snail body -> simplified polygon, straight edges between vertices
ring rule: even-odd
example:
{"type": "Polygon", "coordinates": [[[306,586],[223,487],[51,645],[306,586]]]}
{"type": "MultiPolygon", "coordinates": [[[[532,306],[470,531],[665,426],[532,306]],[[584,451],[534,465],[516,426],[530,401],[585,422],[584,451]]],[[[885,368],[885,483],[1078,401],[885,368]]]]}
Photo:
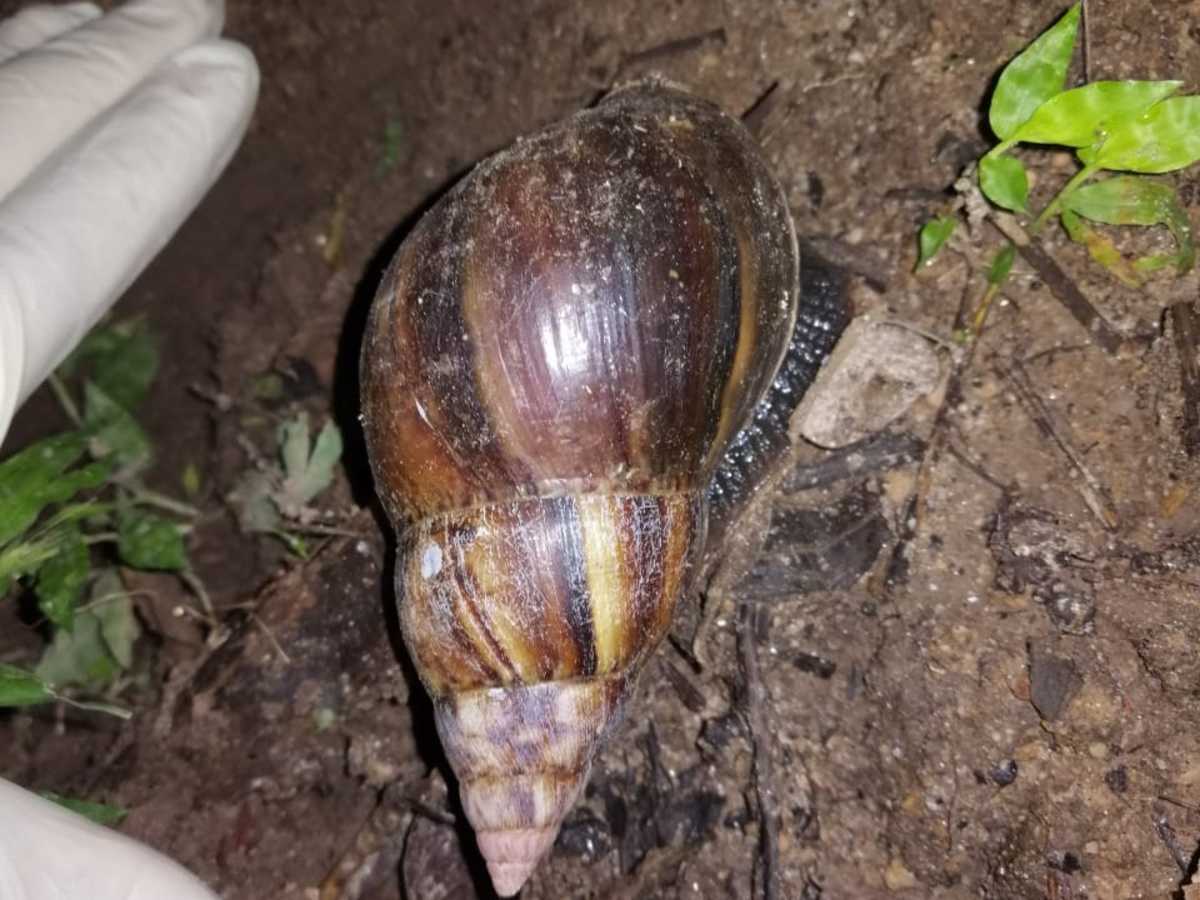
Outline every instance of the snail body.
{"type": "Polygon", "coordinates": [[[698,568],[705,541],[710,488],[726,451],[770,389],[795,331],[799,288],[796,236],[783,194],[743,126],[709,103],[657,83],[619,90],[595,106],[485,161],[427,213],[399,248],[372,307],[362,360],[363,422],[379,496],[399,534],[396,584],[404,642],[433,701],[437,728],[498,894],[515,895],[548,847],[585,784],[595,751],[622,714],[643,663],[669,630],[674,608],[698,568]]]}

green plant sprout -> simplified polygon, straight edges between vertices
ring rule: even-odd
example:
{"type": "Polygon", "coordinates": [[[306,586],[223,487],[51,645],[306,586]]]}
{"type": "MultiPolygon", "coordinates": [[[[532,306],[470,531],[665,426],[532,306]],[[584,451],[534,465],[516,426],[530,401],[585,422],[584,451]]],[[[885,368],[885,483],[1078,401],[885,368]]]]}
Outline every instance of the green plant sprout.
{"type": "Polygon", "coordinates": [[[332,421],[327,421],[315,439],[311,439],[307,413],[302,412],[282,423],[276,433],[278,460],[263,461],[255,468],[245,473],[229,497],[243,532],[269,534],[279,539],[294,555],[304,558],[309,554],[304,533],[329,533],[330,529],[320,526],[316,521],[318,512],[309,504],[331,484],[343,447],[340,431],[332,421]]]}
{"type": "Polygon", "coordinates": [[[0,463],[0,601],[20,591],[30,591],[51,630],[51,640],[32,670],[10,665],[0,667],[0,707],[59,701],[125,716],[130,713],[110,703],[77,700],[75,692],[87,697],[112,696],[134,663],[133,651],[140,629],[131,598],[122,581],[118,566],[175,573],[206,602],[201,585],[190,571],[185,542],[188,523],[199,514],[193,507],[146,488],[140,476],[152,459],[153,445],[133,415],[152,385],[159,359],[156,344],[140,322],[132,322],[93,330],[51,379],[52,386],[75,429],[38,441],[0,463]],[[80,404],[66,382],[80,380],[80,404]]]}
{"type": "MultiPolygon", "coordinates": [[[[1081,7],[1078,3],[1007,65],[998,79],[987,117],[998,142],[978,163],[978,180],[984,196],[998,207],[1031,219],[1026,231],[1034,236],[1057,216],[1069,237],[1084,246],[1093,258],[1127,286],[1141,286],[1147,273],[1172,265],[1180,275],[1192,268],[1195,258],[1190,221],[1173,188],[1148,176],[1184,169],[1200,159],[1200,96],[1177,96],[1180,81],[1096,81],[1070,90],[1064,89],[1079,27],[1081,7]],[[1036,215],[1029,208],[1029,179],[1023,162],[1008,152],[1022,143],[1073,148],[1081,167],[1036,215]],[[1167,226],[1175,241],[1177,252],[1128,260],[1089,223],[1110,225],[1167,226]]],[[[918,269],[929,264],[953,231],[955,218],[943,216],[926,223],[921,229],[918,269]]]]}

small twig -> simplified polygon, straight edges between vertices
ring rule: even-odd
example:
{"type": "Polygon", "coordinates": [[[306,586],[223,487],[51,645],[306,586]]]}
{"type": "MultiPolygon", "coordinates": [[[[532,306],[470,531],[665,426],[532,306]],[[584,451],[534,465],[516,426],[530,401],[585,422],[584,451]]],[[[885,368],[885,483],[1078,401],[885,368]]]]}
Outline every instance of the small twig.
{"type": "Polygon", "coordinates": [[[1196,456],[1200,449],[1200,368],[1197,363],[1197,351],[1200,346],[1200,321],[1191,302],[1173,304],[1169,311],[1176,346],[1180,361],[1181,383],[1184,403],[1182,429],[1182,440],[1185,451],[1190,456],[1196,456]]]}
{"type": "Polygon", "coordinates": [[[1093,474],[1073,445],[1070,426],[1059,419],[1038,394],[1023,366],[1015,361],[1010,369],[1001,368],[1000,373],[1009,381],[1026,411],[1041,433],[1055,443],[1083,479],[1084,486],[1081,492],[1087,506],[1105,527],[1110,530],[1115,529],[1118,522],[1114,504],[1108,491],[1098,477],[1093,474]]]}
{"type": "Polygon", "coordinates": [[[267,638],[281,658],[285,663],[290,665],[292,661],[290,657],[283,648],[271,630],[255,612],[250,612],[250,619],[267,638]]]}
{"type": "Polygon", "coordinates": [[[201,385],[193,384],[188,386],[188,390],[196,396],[212,404],[219,413],[226,413],[233,409],[237,404],[231,396],[223,392],[209,389],[201,385]]]}
{"type": "Polygon", "coordinates": [[[78,408],[67,387],[61,378],[57,373],[52,372],[48,377],[47,381],[64,412],[76,428],[83,427],[83,419],[78,408]]]}
{"type": "Polygon", "coordinates": [[[1034,362],[1053,357],[1058,354],[1063,353],[1078,352],[1087,350],[1090,345],[1086,344],[1074,344],[1065,346],[1059,345],[1052,346],[1025,357],[1021,360],[1022,364],[1029,366],[1034,362]]]}
{"type": "Polygon", "coordinates": [[[291,532],[304,535],[337,536],[359,539],[367,537],[365,533],[351,530],[332,525],[327,525],[315,522],[306,524],[294,521],[284,521],[291,532]]]}
{"type": "Polygon", "coordinates": [[[768,117],[777,106],[780,98],[779,81],[774,81],[767,88],[741,116],[742,125],[753,135],[761,141],[763,127],[768,117]]]}
{"type": "Polygon", "coordinates": [[[707,707],[707,702],[704,695],[685,674],[681,672],[670,662],[665,657],[659,656],[659,665],[664,675],[676,692],[684,706],[695,713],[703,713],[707,707]]]}
{"type": "Polygon", "coordinates": [[[196,676],[226,641],[231,633],[225,629],[216,629],[210,636],[200,653],[193,658],[172,668],[165,683],[151,730],[151,734],[156,741],[164,741],[173,729],[175,708],[184,692],[188,689],[196,676]]]}
{"type": "Polygon", "coordinates": [[[407,804],[413,811],[422,817],[439,824],[450,826],[454,826],[458,823],[456,817],[450,812],[436,808],[416,798],[406,798],[403,802],[407,804]]]}
{"type": "Polygon", "coordinates": [[[932,331],[919,327],[913,323],[898,319],[888,318],[879,320],[879,324],[895,327],[918,335],[952,353],[958,353],[961,349],[961,344],[950,338],[944,337],[932,331]]]}
{"type": "Polygon", "coordinates": [[[1153,810],[1152,815],[1155,832],[1168,851],[1183,875],[1187,875],[1191,865],[1191,857],[1181,845],[1175,832],[1165,814],[1158,810],[1153,810]]]}
{"type": "Polygon", "coordinates": [[[405,805],[408,798],[397,796],[398,786],[394,784],[381,791],[379,803],[363,823],[350,845],[329,871],[319,887],[318,900],[358,900],[374,887],[383,873],[394,869],[400,861],[405,841],[414,813],[410,810],[401,813],[396,807],[405,805]]]}
{"type": "Polygon", "coordinates": [[[199,518],[200,510],[193,506],[177,500],[169,496],[137,484],[126,482],[117,482],[123,487],[130,492],[135,501],[144,505],[153,506],[185,518],[199,518]]]}
{"type": "Polygon", "coordinates": [[[1087,331],[1099,346],[1112,356],[1118,353],[1125,340],[1103,317],[1083,294],[1075,283],[1061,268],[1032,238],[1011,215],[1000,213],[989,216],[988,221],[1016,246],[1017,250],[1067,310],[1087,331]]]}
{"type": "Polygon", "coordinates": [[[201,579],[191,569],[184,569],[177,572],[178,576],[199,600],[206,615],[210,626],[215,627],[217,620],[211,599],[201,579]]]}
{"type": "Polygon", "coordinates": [[[1081,0],[1082,37],[1083,82],[1086,84],[1091,82],[1090,72],[1091,68],[1090,62],[1091,40],[1091,23],[1090,8],[1087,0],[1081,0]]]}
{"type": "Polygon", "coordinates": [[[886,432],[854,443],[834,451],[815,464],[793,468],[782,482],[782,490],[791,493],[821,487],[855,476],[893,469],[920,459],[925,451],[926,443],[911,434],[886,432]]]}
{"type": "Polygon", "coordinates": [[[779,825],[766,711],[767,695],[760,673],[757,641],[758,622],[763,606],[742,601],[738,610],[737,644],[739,660],[745,682],[745,715],[750,730],[753,748],[755,786],[760,824],[760,850],[762,857],[762,900],[779,900],[779,825]]]}
{"type": "Polygon", "coordinates": [[[966,468],[985,482],[1005,494],[1009,492],[1009,487],[990,474],[981,464],[969,457],[967,453],[948,440],[946,444],[946,452],[966,468]]]}
{"type": "Polygon", "coordinates": [[[693,51],[711,42],[716,42],[723,46],[727,40],[726,30],[722,27],[687,37],[670,41],[639,51],[628,54],[619,65],[614,81],[618,80],[630,68],[648,62],[693,51]]]}

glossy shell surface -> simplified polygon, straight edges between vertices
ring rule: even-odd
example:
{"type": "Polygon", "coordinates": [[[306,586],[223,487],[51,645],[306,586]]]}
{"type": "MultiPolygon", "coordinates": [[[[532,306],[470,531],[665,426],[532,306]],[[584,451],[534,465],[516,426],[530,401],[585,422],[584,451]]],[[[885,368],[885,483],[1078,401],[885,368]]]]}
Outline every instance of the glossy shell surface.
{"type": "Polygon", "coordinates": [[[598,106],[526,139],[483,163],[425,215],[399,249],[372,308],[362,361],[363,420],[378,492],[401,537],[395,577],[404,639],[433,701],[440,735],[498,893],[515,894],[551,843],[585,783],[595,750],[622,713],[643,662],[665,636],[677,601],[692,580],[705,542],[710,485],[725,452],[771,386],[794,332],[798,294],[796,238],[782,192],[742,125],[709,103],[664,86],[642,84],[613,93],[598,106]]]}
{"type": "Polygon", "coordinates": [[[426,215],[402,245],[373,308],[363,367],[366,428],[380,495],[396,522],[521,497],[587,493],[656,493],[704,487],[728,441],[745,422],[775,373],[790,338],[796,310],[798,261],[794,233],[782,192],[741,124],[704,101],[663,88],[633,87],[485,162],[426,215]]]}

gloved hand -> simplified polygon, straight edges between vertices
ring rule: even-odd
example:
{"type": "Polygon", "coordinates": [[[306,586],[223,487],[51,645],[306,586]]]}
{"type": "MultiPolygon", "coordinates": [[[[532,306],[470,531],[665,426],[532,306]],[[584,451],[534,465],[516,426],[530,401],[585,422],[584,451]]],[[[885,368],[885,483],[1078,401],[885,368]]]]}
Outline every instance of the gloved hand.
{"type": "Polygon", "coordinates": [[[0,897],[4,900],[217,900],[216,896],[188,871],[150,848],[115,831],[99,825],[0,778],[0,897]]]}
{"type": "MultiPolygon", "coordinates": [[[[65,357],[168,240],[226,165],[244,134],[257,95],[258,73],[252,54],[241,45],[215,38],[224,23],[222,0],[131,0],[104,16],[92,3],[29,7],[0,26],[0,440],[16,408],[65,357]]],[[[0,779],[0,899],[12,900],[215,900],[214,895],[185,870],[151,849],[0,779]]]]}
{"type": "Polygon", "coordinates": [[[130,0],[104,16],[90,3],[32,7],[0,24],[0,292],[0,440],[15,409],[65,357],[168,240],[223,169],[242,138],[257,96],[258,74],[251,52],[237,43],[214,39],[223,25],[223,0],[130,0]]]}

